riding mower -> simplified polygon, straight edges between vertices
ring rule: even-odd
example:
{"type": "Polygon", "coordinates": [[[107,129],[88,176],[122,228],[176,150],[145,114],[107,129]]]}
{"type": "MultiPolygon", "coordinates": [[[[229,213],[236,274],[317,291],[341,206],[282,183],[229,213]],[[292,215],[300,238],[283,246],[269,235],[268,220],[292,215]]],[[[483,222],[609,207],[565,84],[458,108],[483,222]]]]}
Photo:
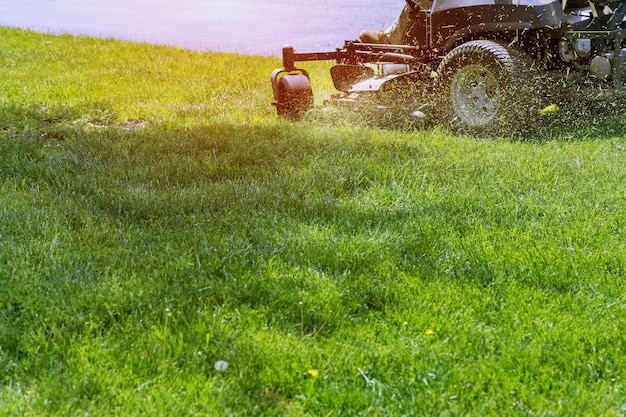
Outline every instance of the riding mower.
{"type": "Polygon", "coordinates": [[[622,91],[626,73],[626,0],[438,0],[428,9],[421,8],[414,0],[406,0],[411,8],[411,21],[400,45],[362,43],[356,40],[345,41],[344,46],[333,51],[298,53],[290,45],[282,49],[283,67],[272,72],[271,79],[274,97],[273,104],[280,116],[297,119],[313,108],[314,103],[310,77],[306,70],[295,65],[299,62],[334,60],[330,73],[336,92],[325,101],[331,104],[406,112],[420,117],[432,117],[458,128],[475,132],[498,131],[505,126],[518,126],[539,110],[546,95],[534,80],[544,80],[543,85],[559,83],[564,80],[578,82],[577,92],[585,86],[597,91],[622,91]]]}

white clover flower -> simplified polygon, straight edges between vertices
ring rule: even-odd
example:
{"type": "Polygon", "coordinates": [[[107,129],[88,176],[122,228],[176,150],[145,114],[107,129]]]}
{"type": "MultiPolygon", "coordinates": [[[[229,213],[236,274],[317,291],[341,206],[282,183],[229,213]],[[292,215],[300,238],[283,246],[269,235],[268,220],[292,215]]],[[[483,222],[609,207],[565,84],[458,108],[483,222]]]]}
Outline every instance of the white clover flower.
{"type": "Polygon", "coordinates": [[[222,360],[215,362],[215,369],[218,371],[225,371],[228,367],[229,366],[227,362],[222,360]]]}

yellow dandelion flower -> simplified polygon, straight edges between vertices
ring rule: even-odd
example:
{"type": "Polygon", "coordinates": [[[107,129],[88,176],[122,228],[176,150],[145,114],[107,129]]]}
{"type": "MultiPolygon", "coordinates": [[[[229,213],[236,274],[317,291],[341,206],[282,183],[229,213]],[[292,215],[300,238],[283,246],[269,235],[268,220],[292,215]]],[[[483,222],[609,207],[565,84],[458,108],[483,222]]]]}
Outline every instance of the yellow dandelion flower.
{"type": "Polygon", "coordinates": [[[429,330],[428,328],[425,332],[426,335],[434,335],[435,331],[434,333],[434,330],[429,328],[429,330]]]}
{"type": "Polygon", "coordinates": [[[314,369],[310,369],[306,372],[309,374],[314,378],[317,378],[319,375],[319,370],[314,369]]]}

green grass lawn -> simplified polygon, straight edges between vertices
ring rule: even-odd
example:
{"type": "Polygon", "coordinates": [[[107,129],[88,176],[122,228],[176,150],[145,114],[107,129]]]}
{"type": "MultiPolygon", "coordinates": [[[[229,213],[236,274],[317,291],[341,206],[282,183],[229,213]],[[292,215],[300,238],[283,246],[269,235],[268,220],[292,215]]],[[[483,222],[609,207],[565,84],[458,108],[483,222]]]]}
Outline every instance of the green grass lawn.
{"type": "MultiPolygon", "coordinates": [[[[239,416],[562,415],[617,416],[626,413],[626,151],[626,115],[596,117],[583,127],[550,126],[550,115],[543,118],[546,126],[528,138],[479,138],[455,135],[437,127],[413,130],[383,127],[320,108],[301,122],[282,121],[273,112],[269,73],[281,64],[279,58],[193,52],[174,48],[80,37],[46,35],[0,28],[0,415],[7,416],[239,416]],[[228,368],[216,370],[217,361],[226,361],[228,368]]],[[[308,65],[319,97],[331,91],[326,63],[308,65]]]]}

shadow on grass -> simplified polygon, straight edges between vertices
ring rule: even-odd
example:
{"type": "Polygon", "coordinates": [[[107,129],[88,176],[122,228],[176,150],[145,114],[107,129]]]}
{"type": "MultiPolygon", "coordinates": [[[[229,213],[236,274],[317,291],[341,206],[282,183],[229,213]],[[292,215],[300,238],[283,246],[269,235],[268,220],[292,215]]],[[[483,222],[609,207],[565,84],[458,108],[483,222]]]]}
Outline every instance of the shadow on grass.
{"type": "MultiPolygon", "coordinates": [[[[469,292],[505,291],[510,282],[547,292],[573,292],[581,278],[536,246],[531,258],[505,260],[487,249],[489,243],[473,237],[474,225],[491,214],[478,198],[456,199],[454,183],[440,199],[433,188],[430,198],[420,195],[426,176],[418,175],[429,152],[446,152],[409,140],[387,141],[359,125],[351,126],[302,122],[207,120],[192,126],[147,123],[139,129],[125,130],[105,106],[66,108],[21,107],[16,105],[0,109],[0,175],[6,187],[0,225],[0,313],[1,374],[20,381],[55,379],[74,369],[77,346],[96,342],[112,356],[138,361],[138,380],[161,375],[167,360],[186,372],[213,374],[212,362],[196,368],[198,345],[207,358],[221,358],[237,349],[248,352],[262,344],[254,334],[261,328],[288,335],[329,338],[337,331],[348,333],[353,320],[382,317],[391,324],[406,311],[426,312],[437,301],[421,299],[430,286],[439,286],[439,295],[462,297],[454,289],[469,287],[469,292]],[[138,345],[147,354],[135,357],[138,345]],[[154,334],[172,334],[169,341],[154,334]]],[[[244,369],[248,396],[261,385],[253,370],[244,369]]],[[[529,221],[535,221],[534,212],[527,212],[529,221]]],[[[104,388],[95,387],[94,398],[104,388]]],[[[429,175],[438,175],[431,165],[429,175]]],[[[76,388],[66,394],[75,397],[76,388]]]]}
{"type": "MultiPolygon", "coordinates": [[[[468,233],[465,201],[449,198],[420,201],[415,195],[423,178],[402,178],[401,171],[424,156],[420,144],[384,142],[359,126],[331,128],[307,123],[207,120],[195,126],[178,126],[146,123],[142,128],[127,131],[116,124],[114,114],[101,105],[85,108],[12,107],[0,109],[2,125],[0,176],[13,181],[21,195],[38,194],[21,205],[8,205],[4,212],[12,226],[4,226],[4,234],[26,233],[12,236],[13,248],[5,248],[4,260],[23,265],[20,275],[30,283],[15,280],[4,304],[19,312],[19,304],[39,293],[41,305],[27,303],[33,311],[43,315],[48,307],[58,312],[58,329],[85,329],[75,317],[93,315],[98,331],[118,326],[138,315],[153,315],[152,306],[177,306],[189,312],[208,306],[237,305],[263,311],[271,322],[311,335],[331,331],[346,318],[405,304],[408,309],[423,282],[450,282],[490,288],[506,279],[548,291],[572,292],[575,283],[567,268],[546,270],[539,260],[525,270],[518,260],[495,265],[489,254],[463,244],[463,233],[468,233]],[[118,285],[134,288],[132,292],[117,293],[111,277],[131,277],[118,285]],[[68,244],[51,254],[51,244],[59,234],[68,244]],[[397,186],[406,187],[406,197],[384,191],[397,186]],[[37,223],[55,224],[55,230],[41,230],[37,223]],[[82,300],[68,307],[66,299],[82,300]],[[48,289],[44,297],[38,285],[48,289]],[[88,127],[96,122],[104,128],[88,127]]],[[[618,118],[602,133],[609,139],[625,122],[618,118]]]]}

